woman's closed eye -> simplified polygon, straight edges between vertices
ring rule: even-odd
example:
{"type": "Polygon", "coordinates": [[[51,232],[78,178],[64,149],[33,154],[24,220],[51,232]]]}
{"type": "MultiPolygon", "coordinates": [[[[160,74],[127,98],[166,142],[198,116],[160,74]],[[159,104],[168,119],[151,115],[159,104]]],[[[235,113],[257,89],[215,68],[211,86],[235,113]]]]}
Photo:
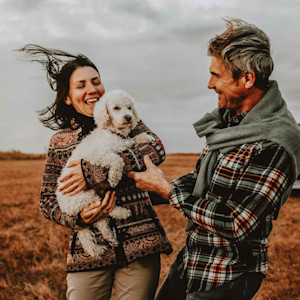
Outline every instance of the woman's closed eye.
{"type": "Polygon", "coordinates": [[[99,86],[97,85],[101,85],[101,81],[99,80],[94,81],[93,82],[92,81],[93,85],[99,86]]]}

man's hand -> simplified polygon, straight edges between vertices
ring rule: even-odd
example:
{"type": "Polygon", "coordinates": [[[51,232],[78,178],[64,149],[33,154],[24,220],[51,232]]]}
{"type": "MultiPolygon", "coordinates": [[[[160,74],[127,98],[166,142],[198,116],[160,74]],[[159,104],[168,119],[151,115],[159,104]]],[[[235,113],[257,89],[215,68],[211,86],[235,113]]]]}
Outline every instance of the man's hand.
{"type": "Polygon", "coordinates": [[[75,160],[70,162],[67,166],[67,168],[71,168],[70,169],[69,173],[62,177],[59,181],[64,183],[60,186],[59,191],[63,194],[68,194],[71,196],[76,194],[82,190],[86,188],[86,183],[83,174],[81,166],[81,161],[79,160],[75,160]]]}
{"type": "Polygon", "coordinates": [[[163,172],[157,167],[153,164],[149,156],[147,154],[144,158],[145,165],[147,170],[143,172],[129,172],[128,176],[136,181],[136,186],[140,189],[146,191],[150,191],[155,192],[162,196],[164,199],[168,199],[171,191],[175,187],[169,183],[166,179],[163,172]]]}
{"type": "Polygon", "coordinates": [[[103,200],[101,202],[100,200],[95,202],[91,204],[80,212],[81,219],[82,219],[84,223],[89,224],[93,223],[97,221],[102,218],[106,217],[114,208],[116,203],[116,197],[115,192],[109,191],[108,190],[103,200]]]}

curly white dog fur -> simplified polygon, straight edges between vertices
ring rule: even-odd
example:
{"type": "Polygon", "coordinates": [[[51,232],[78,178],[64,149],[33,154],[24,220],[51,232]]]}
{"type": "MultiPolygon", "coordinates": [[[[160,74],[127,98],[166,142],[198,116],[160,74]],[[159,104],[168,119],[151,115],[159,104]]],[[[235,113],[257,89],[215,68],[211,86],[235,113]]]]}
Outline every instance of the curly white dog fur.
{"type": "MultiPolygon", "coordinates": [[[[131,131],[138,124],[138,117],[134,105],[134,99],[124,91],[116,90],[104,94],[98,103],[96,103],[94,110],[94,117],[97,127],[76,147],[68,161],[83,159],[91,163],[109,169],[108,182],[112,188],[116,187],[121,179],[123,173],[124,161],[118,154],[131,147],[136,143],[145,143],[152,142],[155,138],[145,133],[140,134],[132,138],[127,137],[131,131]]],[[[83,208],[100,199],[93,189],[82,191],[72,196],[64,195],[57,190],[56,195],[60,207],[62,211],[71,216],[77,215],[83,208]]],[[[79,240],[87,253],[94,257],[98,257],[104,253],[106,246],[97,244],[94,234],[88,227],[78,231],[79,240]]],[[[98,231],[102,233],[103,237],[113,247],[117,246],[118,242],[111,229],[108,224],[108,218],[104,218],[92,224],[98,231]]],[[[117,219],[126,219],[131,215],[130,210],[116,205],[114,209],[108,216],[117,219]]],[[[66,167],[62,171],[60,178],[69,172],[66,167]]],[[[58,182],[58,188],[62,185],[58,182]]]]}

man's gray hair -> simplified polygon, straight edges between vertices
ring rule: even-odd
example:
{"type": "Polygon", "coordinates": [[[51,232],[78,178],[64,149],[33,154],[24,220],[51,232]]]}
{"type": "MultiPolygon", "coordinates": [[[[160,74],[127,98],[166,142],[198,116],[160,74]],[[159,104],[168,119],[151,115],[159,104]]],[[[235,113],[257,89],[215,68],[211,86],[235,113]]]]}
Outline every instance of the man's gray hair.
{"type": "Polygon", "coordinates": [[[247,72],[254,71],[256,75],[255,87],[256,86],[262,90],[268,89],[269,82],[269,77],[273,70],[274,64],[271,56],[270,43],[269,37],[261,30],[255,26],[239,19],[233,19],[231,20],[225,20],[227,29],[220,35],[218,35],[209,41],[208,51],[208,55],[216,57],[221,59],[225,68],[230,72],[235,80],[239,79],[242,74],[247,72]]]}

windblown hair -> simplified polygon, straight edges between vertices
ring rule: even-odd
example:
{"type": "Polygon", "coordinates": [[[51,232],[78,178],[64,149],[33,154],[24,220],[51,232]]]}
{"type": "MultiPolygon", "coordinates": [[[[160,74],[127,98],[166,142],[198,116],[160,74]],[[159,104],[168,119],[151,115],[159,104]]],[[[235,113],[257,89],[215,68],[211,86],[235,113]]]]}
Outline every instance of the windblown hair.
{"type": "Polygon", "coordinates": [[[40,116],[40,121],[47,127],[55,130],[72,127],[75,123],[85,128],[85,130],[90,131],[94,126],[93,118],[84,116],[85,115],[80,114],[74,109],[73,105],[67,105],[65,102],[69,92],[69,81],[72,74],[77,68],[82,67],[89,66],[93,68],[99,73],[97,67],[85,56],[81,54],[75,55],[59,50],[53,49],[49,49],[33,44],[28,44],[23,48],[18,50],[26,53],[31,57],[30,61],[38,62],[43,65],[46,70],[48,82],[52,90],[56,91],[56,98],[52,105],[48,106],[38,112],[40,116]]]}
{"type": "Polygon", "coordinates": [[[270,43],[269,37],[261,30],[254,25],[246,23],[246,22],[239,19],[233,19],[231,20],[225,20],[227,29],[221,34],[216,36],[209,41],[208,51],[208,55],[216,57],[221,59],[225,68],[229,71],[235,80],[239,79],[242,74],[252,71],[255,73],[256,77],[255,86],[262,90],[266,90],[269,85],[269,77],[273,70],[274,64],[271,56],[270,43]]]}

